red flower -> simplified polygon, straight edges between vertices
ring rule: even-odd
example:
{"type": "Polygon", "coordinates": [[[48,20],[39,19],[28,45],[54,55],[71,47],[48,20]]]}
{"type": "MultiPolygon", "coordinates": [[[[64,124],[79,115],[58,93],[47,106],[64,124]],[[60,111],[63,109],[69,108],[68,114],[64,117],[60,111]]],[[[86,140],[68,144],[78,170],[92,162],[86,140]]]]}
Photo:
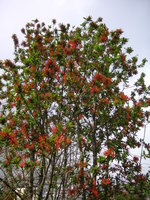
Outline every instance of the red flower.
{"type": "Polygon", "coordinates": [[[115,152],[112,152],[111,155],[112,158],[116,157],[115,156],[115,152]]]}
{"type": "Polygon", "coordinates": [[[65,144],[70,144],[71,142],[70,138],[66,138],[65,140],[65,144]]]}
{"type": "Polygon", "coordinates": [[[49,93],[46,93],[45,96],[48,97],[49,97],[49,93]]]}
{"type": "Polygon", "coordinates": [[[98,191],[95,189],[93,189],[92,192],[94,194],[95,198],[98,198],[98,191]]]}
{"type": "Polygon", "coordinates": [[[16,146],[17,142],[17,139],[15,134],[14,133],[10,133],[10,137],[9,135],[10,139],[9,145],[10,144],[15,144],[16,146]]]}
{"type": "Polygon", "coordinates": [[[26,148],[30,148],[30,146],[27,142],[26,147],[26,148]]]}
{"type": "Polygon", "coordinates": [[[35,112],[33,112],[33,117],[35,117],[35,112]]]}
{"type": "Polygon", "coordinates": [[[109,78],[106,78],[105,82],[105,86],[107,86],[111,84],[111,78],[107,77],[109,78]]]}
{"type": "Polygon", "coordinates": [[[86,187],[85,182],[82,186],[83,189],[87,188],[86,187]]]}
{"type": "Polygon", "coordinates": [[[6,160],[5,163],[7,166],[9,164],[9,160],[6,160]]]}
{"type": "Polygon", "coordinates": [[[22,168],[24,167],[25,163],[25,161],[22,161],[22,164],[21,162],[19,166],[22,168]]]}
{"type": "Polygon", "coordinates": [[[92,88],[91,86],[91,91],[92,95],[94,93],[99,93],[99,90],[97,86],[93,86],[92,88]]]}
{"type": "Polygon", "coordinates": [[[74,41],[69,40],[68,44],[69,48],[70,46],[72,50],[73,48],[73,50],[76,49],[76,45],[74,41]]]}
{"type": "Polygon", "coordinates": [[[14,100],[16,101],[20,101],[21,100],[20,97],[15,97],[14,100]]]}
{"type": "Polygon", "coordinates": [[[101,73],[97,73],[94,78],[95,81],[101,80],[103,77],[101,73]]]}
{"type": "Polygon", "coordinates": [[[139,160],[139,158],[135,156],[134,155],[133,160],[134,162],[138,162],[139,160]]]}
{"type": "Polygon", "coordinates": [[[72,190],[70,189],[68,189],[68,196],[71,196],[72,194],[72,190]]]}
{"type": "Polygon", "coordinates": [[[127,100],[129,100],[128,96],[123,94],[122,92],[120,95],[120,98],[125,102],[127,100]]]}
{"type": "Polygon", "coordinates": [[[96,180],[94,180],[93,183],[93,185],[96,185],[96,180]]]}
{"type": "Polygon", "coordinates": [[[72,172],[73,168],[72,170],[72,167],[68,167],[67,170],[68,172],[72,172]]]}
{"type": "Polygon", "coordinates": [[[16,103],[14,102],[12,102],[11,105],[12,109],[15,105],[16,107],[16,103]]]}
{"type": "Polygon", "coordinates": [[[99,42],[104,42],[108,39],[107,38],[105,35],[102,35],[99,42]]]}
{"type": "Polygon", "coordinates": [[[63,142],[64,141],[65,141],[64,137],[61,133],[59,137],[57,135],[54,141],[55,146],[57,150],[60,150],[60,146],[63,142]]]}
{"type": "Polygon", "coordinates": [[[10,122],[11,127],[14,123],[14,119],[10,120],[10,122]]]}
{"type": "Polygon", "coordinates": [[[101,184],[104,185],[109,185],[110,183],[110,182],[109,178],[106,179],[102,178],[101,184]]]}
{"type": "Polygon", "coordinates": [[[104,155],[108,157],[109,156],[111,156],[113,159],[115,156],[115,152],[110,149],[109,149],[105,151],[104,150],[104,155]]]}
{"type": "Polygon", "coordinates": [[[0,132],[0,136],[3,137],[7,137],[7,133],[5,132],[0,132]]]}
{"type": "Polygon", "coordinates": [[[109,156],[111,153],[111,149],[109,149],[105,151],[104,154],[105,156],[109,156]]]}
{"type": "Polygon", "coordinates": [[[51,128],[51,130],[53,134],[57,131],[57,127],[55,126],[51,128]]]}
{"type": "Polygon", "coordinates": [[[124,62],[126,58],[127,57],[123,54],[121,58],[122,60],[122,62],[124,62]]]}
{"type": "Polygon", "coordinates": [[[105,98],[104,102],[106,103],[104,104],[109,104],[109,99],[107,98],[105,98]]]}
{"type": "Polygon", "coordinates": [[[23,123],[21,128],[23,133],[24,132],[25,134],[26,130],[26,125],[24,124],[23,123]]]}

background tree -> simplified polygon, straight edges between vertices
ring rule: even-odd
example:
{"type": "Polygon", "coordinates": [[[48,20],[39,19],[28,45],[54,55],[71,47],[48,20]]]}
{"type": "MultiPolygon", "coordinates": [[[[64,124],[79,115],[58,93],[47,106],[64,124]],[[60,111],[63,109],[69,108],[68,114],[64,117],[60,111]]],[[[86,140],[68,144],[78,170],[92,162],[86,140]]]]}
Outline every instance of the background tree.
{"type": "MultiPolygon", "coordinates": [[[[110,199],[122,191],[129,193],[142,193],[149,183],[149,177],[142,174],[139,158],[130,156],[130,150],[141,146],[142,142],[138,138],[138,132],[149,118],[149,112],[144,109],[150,105],[149,92],[150,88],[145,86],[144,79],[144,72],[135,82],[131,94],[127,95],[124,90],[129,87],[130,78],[135,77],[138,72],[138,68],[144,66],[146,59],[143,59],[141,64],[138,64],[138,58],[130,55],[133,51],[131,47],[125,47],[127,39],[121,36],[123,31],[119,29],[110,32],[100,17],[95,22],[89,17],[84,20],[80,27],[70,28],[69,24],[56,26],[56,22],[54,19],[51,26],[46,27],[44,23],[39,23],[37,19],[28,24],[21,30],[26,39],[20,45],[16,34],[12,36],[15,47],[15,56],[14,61],[6,60],[1,63],[2,74],[0,83],[1,91],[2,110],[0,115],[1,127],[0,135],[1,161],[0,165],[1,173],[1,185],[6,187],[17,196],[18,194],[21,199],[32,199],[35,195],[38,200],[57,199],[110,199]],[[26,191],[22,194],[17,192],[16,188],[24,187],[26,191]]],[[[149,154],[149,144],[143,143],[148,152],[149,154]]]]}

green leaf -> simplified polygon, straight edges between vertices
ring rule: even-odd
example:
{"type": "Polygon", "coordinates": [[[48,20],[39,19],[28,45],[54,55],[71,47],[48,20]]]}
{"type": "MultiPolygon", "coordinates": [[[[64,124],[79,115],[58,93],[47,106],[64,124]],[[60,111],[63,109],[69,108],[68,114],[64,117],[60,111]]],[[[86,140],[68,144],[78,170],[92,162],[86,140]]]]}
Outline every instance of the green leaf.
{"type": "Polygon", "coordinates": [[[127,152],[124,152],[122,155],[123,160],[124,159],[127,158],[128,155],[127,152]]]}
{"type": "Polygon", "coordinates": [[[100,155],[97,159],[98,164],[99,163],[103,163],[106,159],[105,157],[101,156],[100,155]]]}

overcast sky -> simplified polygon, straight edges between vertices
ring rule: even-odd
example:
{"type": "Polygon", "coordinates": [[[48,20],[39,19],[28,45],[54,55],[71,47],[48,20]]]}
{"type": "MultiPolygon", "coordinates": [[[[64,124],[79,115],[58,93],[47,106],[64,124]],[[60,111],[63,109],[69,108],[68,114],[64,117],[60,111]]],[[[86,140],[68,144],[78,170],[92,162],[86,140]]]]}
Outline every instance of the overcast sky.
{"type": "MultiPolygon", "coordinates": [[[[27,22],[31,22],[31,20],[38,18],[41,22],[45,22],[47,25],[50,24],[52,19],[56,19],[58,23],[69,23],[73,26],[74,25],[79,26],[82,22],[84,17],[91,15],[93,19],[97,19],[98,17],[102,17],[107,26],[111,29],[122,28],[125,37],[129,38],[129,44],[134,50],[135,55],[139,55],[138,56],[140,60],[145,57],[147,58],[148,62],[143,70],[146,74],[146,83],[148,84],[150,77],[150,11],[150,0],[0,0],[0,60],[8,59],[13,59],[13,43],[11,37],[13,33],[17,34],[19,38],[22,38],[20,31],[22,27],[24,27],[27,22]]],[[[150,142],[150,128],[148,125],[146,135],[146,140],[150,142]]],[[[145,166],[148,166],[148,162],[146,160],[145,166]]],[[[148,169],[147,167],[144,169],[148,169]]]]}

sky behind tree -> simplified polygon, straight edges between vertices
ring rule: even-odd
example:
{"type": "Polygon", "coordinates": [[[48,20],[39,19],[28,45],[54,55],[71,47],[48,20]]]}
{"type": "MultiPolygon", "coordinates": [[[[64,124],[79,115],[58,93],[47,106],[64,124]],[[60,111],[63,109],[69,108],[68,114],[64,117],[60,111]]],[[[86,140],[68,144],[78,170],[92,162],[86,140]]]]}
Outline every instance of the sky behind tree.
{"type": "MultiPolygon", "coordinates": [[[[20,32],[21,28],[25,26],[27,22],[37,18],[40,22],[44,22],[48,25],[51,24],[51,19],[56,19],[58,23],[69,23],[73,26],[78,26],[83,22],[83,17],[92,16],[95,21],[98,17],[102,17],[104,21],[110,30],[113,30],[117,28],[121,28],[124,32],[125,37],[129,38],[129,43],[127,44],[134,49],[134,54],[139,56],[139,62],[142,58],[146,57],[148,61],[145,67],[142,71],[146,74],[146,83],[150,84],[150,42],[150,28],[149,24],[150,14],[149,10],[150,8],[150,0],[0,0],[0,25],[1,29],[0,34],[0,60],[9,59],[13,59],[13,54],[14,50],[13,43],[11,36],[15,33],[18,37],[20,41],[24,38],[20,32]]],[[[148,124],[146,134],[146,141],[150,143],[150,136],[148,135],[150,132],[150,126],[148,124]]],[[[144,167],[144,171],[146,171],[150,165],[150,159],[145,161],[144,167]]],[[[143,134],[143,130],[140,131],[141,138],[143,134]]],[[[140,155],[140,150],[135,152],[140,155]]]]}

